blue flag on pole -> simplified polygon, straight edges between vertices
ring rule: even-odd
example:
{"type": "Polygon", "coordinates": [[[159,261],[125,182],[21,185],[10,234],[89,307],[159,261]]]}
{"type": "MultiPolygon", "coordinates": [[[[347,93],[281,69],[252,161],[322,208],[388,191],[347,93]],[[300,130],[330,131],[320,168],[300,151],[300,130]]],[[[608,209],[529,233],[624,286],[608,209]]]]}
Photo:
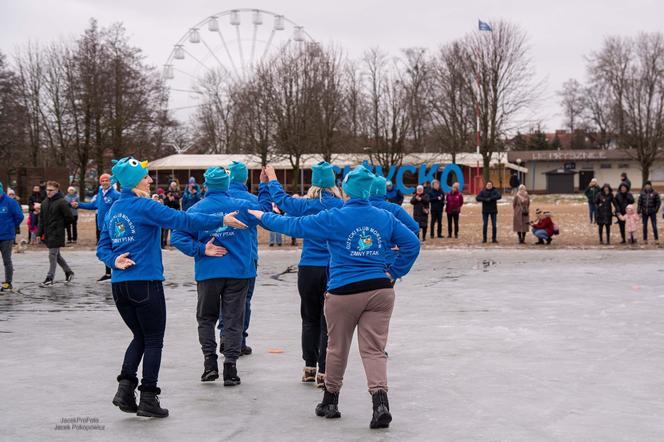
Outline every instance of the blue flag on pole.
{"type": "Polygon", "coordinates": [[[478,20],[479,31],[486,31],[491,32],[492,30],[491,26],[487,23],[480,20],[478,20]]]}

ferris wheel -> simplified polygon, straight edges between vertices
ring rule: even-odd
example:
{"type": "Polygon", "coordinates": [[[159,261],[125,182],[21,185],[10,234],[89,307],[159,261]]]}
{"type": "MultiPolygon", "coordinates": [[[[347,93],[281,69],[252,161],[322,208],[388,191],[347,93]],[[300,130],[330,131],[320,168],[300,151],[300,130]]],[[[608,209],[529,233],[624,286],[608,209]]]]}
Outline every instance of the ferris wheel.
{"type": "Polygon", "coordinates": [[[169,93],[168,109],[172,117],[183,122],[207,101],[201,84],[207,76],[214,75],[228,82],[241,81],[248,79],[256,66],[262,61],[290,45],[304,46],[316,43],[303,28],[284,16],[267,10],[242,8],[224,11],[207,17],[192,26],[175,44],[163,68],[162,76],[169,93]]]}

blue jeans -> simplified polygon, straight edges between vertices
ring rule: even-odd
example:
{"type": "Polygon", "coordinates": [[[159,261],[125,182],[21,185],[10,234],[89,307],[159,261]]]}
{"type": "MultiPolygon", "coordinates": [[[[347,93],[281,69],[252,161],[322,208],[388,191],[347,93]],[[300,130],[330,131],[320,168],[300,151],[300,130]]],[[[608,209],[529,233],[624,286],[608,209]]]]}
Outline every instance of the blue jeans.
{"type": "Polygon", "coordinates": [[[657,242],[658,238],[657,223],[656,219],[657,217],[657,213],[653,213],[648,215],[642,213],[643,231],[643,238],[645,242],[648,238],[648,226],[647,228],[648,220],[650,219],[653,231],[654,238],[657,242]]]}
{"type": "Polygon", "coordinates": [[[549,237],[545,229],[534,229],[533,227],[532,231],[533,235],[537,237],[537,238],[545,241],[549,239],[549,237]]]}
{"type": "Polygon", "coordinates": [[[588,204],[590,221],[591,225],[595,221],[597,213],[597,208],[596,204],[592,203],[589,202],[588,204]]]}
{"type": "MultiPolygon", "coordinates": [[[[243,332],[242,347],[244,348],[246,345],[246,339],[248,336],[248,329],[250,324],[251,310],[251,300],[254,292],[256,277],[249,279],[248,288],[246,296],[244,317],[243,332]]],[[[221,304],[220,305],[219,320],[217,328],[219,329],[219,334],[220,338],[223,337],[224,330],[223,319],[221,304]]],[[[255,263],[256,267],[257,267],[257,262],[255,263]]]]}
{"type": "Polygon", "coordinates": [[[496,223],[497,213],[482,213],[483,221],[483,240],[486,241],[487,239],[488,219],[491,218],[492,228],[492,240],[496,242],[496,238],[497,232],[496,223]]]}
{"type": "Polygon", "coordinates": [[[269,245],[273,245],[276,244],[280,246],[281,244],[282,246],[282,234],[278,232],[276,232],[270,231],[269,236],[269,245]]]}
{"type": "Polygon", "coordinates": [[[142,385],[148,387],[156,387],[160,367],[166,321],[166,308],[162,281],[127,281],[112,284],[112,294],[118,310],[122,318],[134,335],[125,353],[121,374],[124,378],[135,378],[139,364],[143,359],[142,385]]]}

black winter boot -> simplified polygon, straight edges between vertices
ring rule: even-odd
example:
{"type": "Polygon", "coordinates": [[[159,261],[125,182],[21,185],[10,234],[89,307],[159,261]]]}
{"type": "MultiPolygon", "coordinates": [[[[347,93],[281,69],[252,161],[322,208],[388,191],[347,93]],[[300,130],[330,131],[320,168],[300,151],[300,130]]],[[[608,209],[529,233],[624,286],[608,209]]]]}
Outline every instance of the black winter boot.
{"type": "Polygon", "coordinates": [[[119,407],[121,411],[128,413],[137,413],[137,405],[136,401],[135,390],[138,384],[138,378],[124,375],[120,375],[117,379],[119,383],[118,389],[112,402],[115,406],[119,407]]]}
{"type": "Polygon", "coordinates": [[[322,402],[317,405],[315,411],[316,415],[320,417],[333,418],[340,418],[341,414],[338,409],[338,403],[339,393],[331,393],[325,388],[322,402]]]}
{"type": "Polygon", "coordinates": [[[370,425],[370,429],[384,428],[388,428],[392,418],[389,409],[389,404],[387,394],[387,392],[383,390],[379,390],[372,394],[373,408],[373,416],[370,425]]]}
{"type": "Polygon", "coordinates": [[[169,416],[169,409],[161,408],[158,397],[161,391],[158,387],[147,387],[141,384],[138,388],[141,393],[137,413],[138,416],[164,418],[169,416]]]}
{"type": "Polygon", "coordinates": [[[213,381],[219,378],[219,373],[217,361],[217,354],[213,355],[209,355],[205,357],[204,364],[204,371],[201,377],[201,381],[204,382],[213,381]]]}
{"type": "Polygon", "coordinates": [[[224,386],[235,386],[241,384],[241,379],[238,377],[237,372],[236,363],[230,363],[224,362],[223,367],[223,374],[224,386]]]}

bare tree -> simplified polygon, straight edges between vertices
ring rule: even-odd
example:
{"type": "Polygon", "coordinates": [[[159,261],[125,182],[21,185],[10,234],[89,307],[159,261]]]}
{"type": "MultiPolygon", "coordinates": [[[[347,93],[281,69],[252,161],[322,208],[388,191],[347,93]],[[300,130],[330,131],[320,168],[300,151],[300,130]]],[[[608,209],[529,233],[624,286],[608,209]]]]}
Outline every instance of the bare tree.
{"type": "Polygon", "coordinates": [[[580,82],[575,79],[568,79],[563,85],[561,91],[559,91],[560,101],[566,121],[566,125],[572,135],[581,124],[585,109],[586,102],[584,98],[585,92],[580,82]]]}
{"type": "Polygon", "coordinates": [[[38,166],[39,155],[42,148],[42,121],[41,102],[43,90],[43,72],[42,74],[43,63],[41,59],[41,52],[38,46],[30,43],[23,48],[18,50],[15,57],[15,62],[17,78],[17,95],[22,107],[26,113],[26,125],[28,137],[27,137],[30,156],[30,164],[34,167],[38,166]]]}

